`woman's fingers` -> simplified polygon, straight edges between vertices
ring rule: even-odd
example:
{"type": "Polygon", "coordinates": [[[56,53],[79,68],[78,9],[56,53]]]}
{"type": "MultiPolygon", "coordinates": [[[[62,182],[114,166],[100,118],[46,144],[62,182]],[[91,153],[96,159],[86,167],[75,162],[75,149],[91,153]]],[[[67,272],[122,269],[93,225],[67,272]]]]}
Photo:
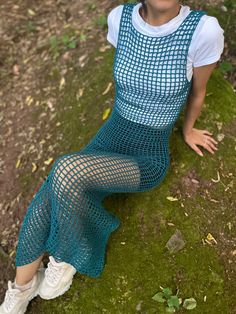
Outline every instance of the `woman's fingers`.
{"type": "Polygon", "coordinates": [[[199,149],[197,145],[193,144],[192,143],[191,147],[196,153],[202,157],[203,155],[202,151],[199,149]]]}
{"type": "Polygon", "coordinates": [[[196,135],[195,140],[193,138],[188,140],[187,141],[188,144],[198,155],[203,156],[203,154],[202,152],[197,145],[201,145],[203,147],[212,154],[214,154],[216,150],[218,150],[217,146],[215,145],[219,143],[211,136],[213,134],[206,130],[198,130],[202,132],[202,134],[198,134],[201,136],[197,136],[196,135]],[[203,137],[202,135],[203,133],[203,137]]]}
{"type": "Polygon", "coordinates": [[[210,136],[204,136],[208,138],[206,139],[209,140],[213,142],[214,144],[218,144],[218,143],[215,139],[210,136]]]}
{"type": "Polygon", "coordinates": [[[211,148],[211,143],[207,142],[206,141],[203,145],[203,147],[211,153],[214,154],[214,151],[212,147],[211,148]]]}
{"type": "Polygon", "coordinates": [[[219,149],[216,147],[215,146],[213,143],[208,140],[204,140],[206,141],[203,140],[203,144],[201,145],[211,153],[214,154],[215,152],[215,150],[219,149]]]}
{"type": "Polygon", "coordinates": [[[213,154],[214,152],[214,151],[218,149],[214,144],[218,144],[212,137],[208,136],[204,136],[203,142],[202,146],[206,149],[213,154]]]}
{"type": "Polygon", "coordinates": [[[206,130],[202,130],[203,133],[205,134],[212,135],[212,133],[210,133],[210,132],[206,130]]]}

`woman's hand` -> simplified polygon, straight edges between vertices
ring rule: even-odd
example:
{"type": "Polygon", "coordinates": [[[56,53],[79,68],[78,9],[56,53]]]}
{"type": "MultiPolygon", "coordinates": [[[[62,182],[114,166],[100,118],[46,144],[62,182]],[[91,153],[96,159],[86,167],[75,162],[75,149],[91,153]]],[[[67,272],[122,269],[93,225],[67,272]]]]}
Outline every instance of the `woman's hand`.
{"type": "Polygon", "coordinates": [[[213,155],[218,148],[213,144],[218,144],[218,142],[212,138],[212,135],[213,134],[206,130],[199,130],[195,128],[192,128],[191,131],[185,132],[183,132],[184,141],[195,151],[198,155],[203,156],[203,154],[201,150],[197,147],[197,145],[201,145],[203,147],[211,153],[212,153],[213,155]]]}

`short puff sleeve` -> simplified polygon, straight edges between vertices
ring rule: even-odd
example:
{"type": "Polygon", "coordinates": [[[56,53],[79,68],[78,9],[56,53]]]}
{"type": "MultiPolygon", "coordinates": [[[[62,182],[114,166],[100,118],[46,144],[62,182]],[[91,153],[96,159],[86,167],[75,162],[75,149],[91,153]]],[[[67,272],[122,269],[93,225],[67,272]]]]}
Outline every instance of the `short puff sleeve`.
{"type": "Polygon", "coordinates": [[[213,16],[209,16],[205,22],[202,28],[194,42],[195,46],[194,52],[195,51],[193,59],[193,67],[197,67],[217,62],[220,58],[224,48],[224,31],[219,24],[217,18],[213,16]]]}
{"type": "Polygon", "coordinates": [[[123,5],[118,5],[110,11],[107,17],[107,23],[108,27],[107,38],[108,42],[110,42],[116,49],[117,45],[118,37],[120,21],[123,5]]]}

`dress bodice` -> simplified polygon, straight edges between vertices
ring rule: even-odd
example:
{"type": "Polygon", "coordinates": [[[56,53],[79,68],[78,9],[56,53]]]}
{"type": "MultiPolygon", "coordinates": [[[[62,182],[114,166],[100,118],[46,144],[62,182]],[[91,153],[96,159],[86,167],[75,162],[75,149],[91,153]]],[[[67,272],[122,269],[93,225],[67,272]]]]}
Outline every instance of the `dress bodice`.
{"type": "Polygon", "coordinates": [[[188,49],[195,29],[201,17],[206,11],[192,10],[175,31],[165,36],[156,37],[145,35],[138,31],[132,24],[132,13],[135,3],[125,3],[123,9],[120,24],[118,40],[113,69],[116,90],[115,103],[115,108],[124,117],[135,122],[161,128],[173,127],[173,126],[186,102],[187,98],[192,82],[188,80],[186,68],[188,49]]]}

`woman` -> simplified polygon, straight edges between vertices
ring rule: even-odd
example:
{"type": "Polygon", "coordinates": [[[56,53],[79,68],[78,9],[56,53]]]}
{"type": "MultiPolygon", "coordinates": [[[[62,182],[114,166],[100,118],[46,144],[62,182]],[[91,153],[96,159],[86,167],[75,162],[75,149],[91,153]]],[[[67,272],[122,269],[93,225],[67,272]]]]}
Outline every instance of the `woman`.
{"type": "Polygon", "coordinates": [[[174,124],[187,101],[186,116],[183,127],[183,136],[185,141],[198,155],[203,156],[198,144],[214,155],[217,142],[208,130],[199,130],[193,127],[204,101],[207,82],[223,50],[223,31],[215,17],[208,16],[204,11],[192,10],[187,6],[180,4],[178,0],[145,0],[147,2],[119,5],[108,14],[108,32],[107,39],[117,48],[113,67],[116,86],[115,104],[110,116],[87,145],[79,151],[60,156],[55,162],[47,178],[40,188],[29,206],[20,231],[16,255],[16,276],[14,282],[8,281],[8,288],[0,313],[24,313],[30,300],[38,294],[45,299],[52,299],[62,294],[69,289],[76,271],[94,278],[99,277],[104,267],[106,245],[111,233],[119,227],[120,220],[102,206],[102,200],[111,193],[130,193],[146,191],[154,188],[163,181],[170,166],[169,147],[169,140],[174,124]],[[46,270],[42,267],[42,257],[46,251],[50,253],[48,266],[46,270]]]}

